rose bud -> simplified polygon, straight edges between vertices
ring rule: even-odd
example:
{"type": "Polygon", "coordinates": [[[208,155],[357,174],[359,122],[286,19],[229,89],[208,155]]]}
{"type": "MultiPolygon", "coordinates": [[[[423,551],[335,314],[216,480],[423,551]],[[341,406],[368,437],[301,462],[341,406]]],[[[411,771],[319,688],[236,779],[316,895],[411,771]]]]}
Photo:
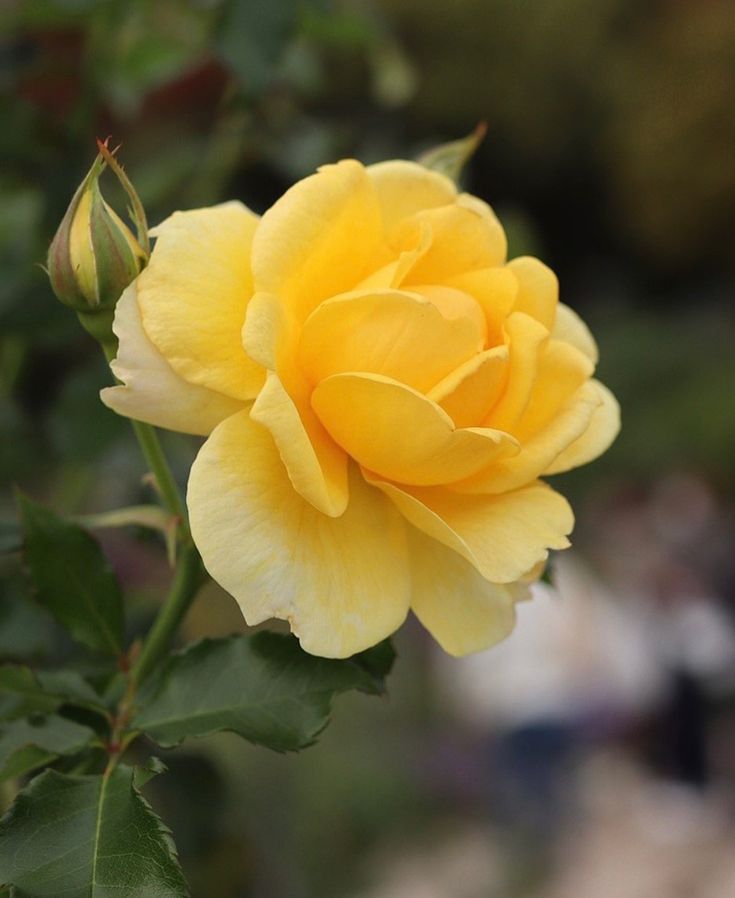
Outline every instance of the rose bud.
{"type": "Polygon", "coordinates": [[[60,301],[78,312],[82,323],[91,333],[103,342],[111,338],[112,312],[122,292],[137,276],[148,262],[147,231],[141,204],[134,189],[105,145],[100,145],[100,152],[75,194],[49,248],[47,268],[53,291],[60,301]],[[100,176],[108,164],[130,197],[139,237],[135,237],[129,228],[102,197],[99,184],[100,176]]]}

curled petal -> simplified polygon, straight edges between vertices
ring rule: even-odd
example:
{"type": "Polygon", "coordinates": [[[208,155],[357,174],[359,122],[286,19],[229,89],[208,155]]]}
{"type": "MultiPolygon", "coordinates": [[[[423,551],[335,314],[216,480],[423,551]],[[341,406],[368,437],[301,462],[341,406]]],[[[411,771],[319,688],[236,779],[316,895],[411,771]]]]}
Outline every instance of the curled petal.
{"type": "Polygon", "coordinates": [[[362,465],[388,479],[412,484],[436,484],[460,480],[486,467],[492,460],[514,454],[519,450],[516,441],[507,434],[480,428],[456,429],[451,419],[438,405],[411,388],[379,375],[347,373],[333,376],[321,382],[312,393],[312,404],[318,416],[333,438],[345,451],[362,465]]]}
{"type": "Polygon", "coordinates": [[[550,475],[566,471],[592,461],[608,449],[620,430],[620,409],[616,399],[607,387],[596,380],[590,383],[597,388],[601,401],[594,411],[587,428],[582,435],[558,455],[554,461],[547,467],[544,473],[550,475]]]}
{"type": "Polygon", "coordinates": [[[384,481],[369,472],[363,472],[367,480],[385,492],[409,522],[424,533],[458,553],[473,565],[484,578],[494,583],[513,583],[548,557],[548,550],[566,548],[569,544],[567,537],[573,527],[573,514],[565,499],[546,485],[537,481],[517,490],[499,495],[461,495],[447,488],[426,488],[402,486],[384,481]]]}
{"type": "Polygon", "coordinates": [[[498,346],[474,356],[450,374],[428,393],[428,397],[441,406],[453,420],[457,427],[470,427],[476,422],[485,420],[501,394],[508,375],[508,366],[509,352],[507,346],[498,346]]]}
{"type": "Polygon", "coordinates": [[[552,335],[555,339],[562,340],[574,346],[582,352],[596,365],[598,358],[598,348],[593,336],[579,315],[566,304],[558,303],[556,317],[552,331],[552,335]]]}
{"type": "Polygon", "coordinates": [[[343,513],[348,501],[347,458],[343,450],[332,440],[310,405],[308,385],[296,363],[296,342],[297,326],[292,316],[276,296],[260,292],[251,301],[243,333],[243,341],[248,354],[260,361],[268,370],[266,381],[251,410],[252,417],[271,432],[294,488],[317,509],[330,516],[338,516],[343,513]]]}
{"type": "Polygon", "coordinates": [[[515,312],[506,321],[507,341],[510,354],[508,376],[504,392],[484,423],[488,426],[503,430],[512,431],[525,411],[531,397],[536,380],[539,363],[548,339],[548,331],[537,321],[524,313],[515,312]]]}
{"type": "Polygon", "coordinates": [[[499,494],[516,489],[544,474],[553,472],[556,459],[590,428],[596,411],[602,403],[602,396],[595,381],[589,381],[580,387],[569,399],[548,424],[527,439],[521,441],[521,450],[512,458],[498,460],[476,476],[452,486],[459,493],[473,493],[499,494]]]}
{"type": "Polygon", "coordinates": [[[418,213],[413,219],[407,219],[401,227],[411,234],[420,223],[428,227],[432,236],[430,248],[416,263],[403,283],[419,285],[445,283],[448,279],[467,271],[482,269],[504,264],[506,249],[505,235],[490,207],[480,201],[462,194],[454,204],[418,213]]]}

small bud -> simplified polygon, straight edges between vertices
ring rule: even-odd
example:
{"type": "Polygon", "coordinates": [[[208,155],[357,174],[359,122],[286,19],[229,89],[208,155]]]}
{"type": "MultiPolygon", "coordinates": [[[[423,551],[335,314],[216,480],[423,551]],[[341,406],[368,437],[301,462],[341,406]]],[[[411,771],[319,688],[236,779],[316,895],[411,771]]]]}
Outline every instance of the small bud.
{"type": "Polygon", "coordinates": [[[100,153],[77,190],[49,248],[47,267],[52,287],[56,295],[63,303],[79,312],[85,328],[90,315],[106,311],[105,318],[111,318],[111,312],[124,289],[132,282],[146,264],[148,257],[148,240],[144,214],[138,196],[105,144],[99,144],[100,153]],[[100,176],[108,164],[130,197],[138,234],[138,239],[102,197],[99,185],[100,176]]]}

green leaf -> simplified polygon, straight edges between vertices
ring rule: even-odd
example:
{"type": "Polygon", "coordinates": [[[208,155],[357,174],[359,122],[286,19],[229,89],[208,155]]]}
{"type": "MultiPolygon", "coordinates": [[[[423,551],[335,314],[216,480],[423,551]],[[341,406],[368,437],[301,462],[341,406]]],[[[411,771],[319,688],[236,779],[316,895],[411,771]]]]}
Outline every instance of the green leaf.
{"type": "Polygon", "coordinates": [[[68,776],[48,769],[20,792],[10,810],[0,822],[0,882],[13,885],[24,898],[184,898],[189,895],[169,832],[133,784],[133,769],[121,765],[105,776],[68,776]]]}
{"type": "Polygon", "coordinates": [[[134,784],[137,789],[140,789],[153,778],[163,773],[168,769],[164,763],[158,757],[152,756],[142,765],[139,765],[134,768],[134,784]]]}
{"type": "Polygon", "coordinates": [[[464,138],[440,145],[422,154],[417,161],[426,167],[458,182],[465,166],[484,138],[487,129],[485,124],[481,123],[472,133],[464,138]]]}
{"type": "Polygon", "coordinates": [[[90,534],[77,525],[63,520],[47,509],[20,494],[18,500],[25,540],[26,560],[40,601],[78,641],[93,649],[117,655],[122,649],[124,626],[122,596],[118,582],[99,545],[90,534]]]}
{"type": "Polygon", "coordinates": [[[83,749],[95,736],[94,730],[56,715],[40,716],[28,719],[15,720],[0,726],[0,782],[27,772],[32,769],[50,762],[57,756],[73,754],[83,749]]]}
{"type": "Polygon", "coordinates": [[[33,671],[26,667],[15,665],[3,665],[0,669],[0,716],[6,719],[21,717],[34,712],[48,712],[56,710],[62,702],[60,697],[49,695],[42,688],[33,671]]]}
{"type": "Polygon", "coordinates": [[[89,684],[77,673],[72,670],[35,672],[25,666],[8,664],[0,667],[0,718],[7,719],[22,717],[35,712],[45,713],[53,711],[64,704],[71,704],[104,714],[106,710],[103,701],[89,684]]]}
{"type": "Polygon", "coordinates": [[[199,737],[223,730],[236,732],[250,741],[280,751],[298,750],[311,744],[328,722],[333,695],[353,689],[375,694],[383,692],[383,678],[392,663],[392,648],[383,646],[346,660],[332,660],[315,657],[304,652],[293,637],[262,631],[252,635],[202,641],[169,658],[160,676],[140,698],[141,709],[131,723],[131,727],[143,730],[163,747],[173,746],[188,737],[199,737]]]}

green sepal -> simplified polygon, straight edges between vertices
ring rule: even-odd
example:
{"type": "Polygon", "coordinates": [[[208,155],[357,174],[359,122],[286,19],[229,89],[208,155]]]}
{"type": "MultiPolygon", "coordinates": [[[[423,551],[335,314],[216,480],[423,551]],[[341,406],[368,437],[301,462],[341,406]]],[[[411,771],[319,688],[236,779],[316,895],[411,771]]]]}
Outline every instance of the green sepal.
{"type": "Polygon", "coordinates": [[[444,175],[456,183],[460,180],[464,167],[473,155],[484,138],[487,128],[485,124],[481,122],[472,133],[463,138],[440,145],[427,151],[420,156],[417,161],[425,167],[444,175]]]}

